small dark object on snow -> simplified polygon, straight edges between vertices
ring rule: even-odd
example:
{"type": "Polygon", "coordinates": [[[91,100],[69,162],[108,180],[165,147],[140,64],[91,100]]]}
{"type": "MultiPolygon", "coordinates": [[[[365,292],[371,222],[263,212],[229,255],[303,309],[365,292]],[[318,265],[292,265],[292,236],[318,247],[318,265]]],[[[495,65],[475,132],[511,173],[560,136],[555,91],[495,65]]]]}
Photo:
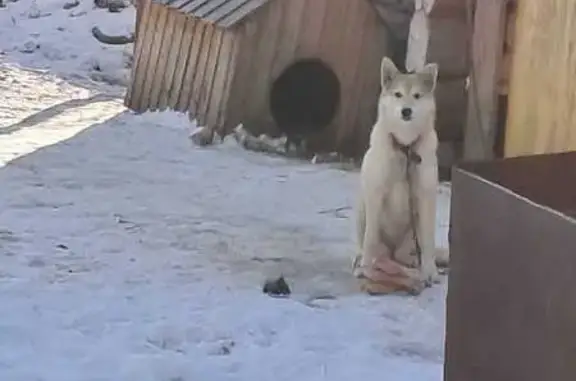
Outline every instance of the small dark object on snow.
{"type": "Polygon", "coordinates": [[[78,6],[80,4],[78,0],[75,0],[68,2],[63,5],[63,9],[68,10],[78,6]]]}
{"type": "Polygon", "coordinates": [[[56,246],[58,249],[67,250],[70,248],[67,245],[63,244],[59,244],[56,246]]]}
{"type": "Polygon", "coordinates": [[[291,291],[288,285],[283,276],[280,276],[279,278],[265,281],[262,292],[271,296],[287,296],[291,294],[291,291]]]}

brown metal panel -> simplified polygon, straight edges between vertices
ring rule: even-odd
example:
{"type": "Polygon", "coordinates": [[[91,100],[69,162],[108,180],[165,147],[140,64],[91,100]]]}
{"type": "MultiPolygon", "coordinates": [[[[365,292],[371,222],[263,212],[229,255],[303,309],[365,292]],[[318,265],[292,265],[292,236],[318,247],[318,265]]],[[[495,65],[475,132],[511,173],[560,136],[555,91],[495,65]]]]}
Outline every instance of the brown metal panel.
{"type": "Polygon", "coordinates": [[[576,152],[562,154],[532,156],[473,164],[464,164],[454,170],[452,187],[450,280],[448,285],[447,306],[445,381],[574,381],[576,377],[576,152]]]}

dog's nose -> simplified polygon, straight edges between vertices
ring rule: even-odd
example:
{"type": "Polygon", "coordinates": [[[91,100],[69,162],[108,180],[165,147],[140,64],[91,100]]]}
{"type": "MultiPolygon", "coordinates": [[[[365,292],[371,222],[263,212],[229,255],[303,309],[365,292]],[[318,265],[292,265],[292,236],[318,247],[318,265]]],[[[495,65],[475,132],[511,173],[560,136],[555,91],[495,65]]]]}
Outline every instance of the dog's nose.
{"type": "Polygon", "coordinates": [[[401,111],[402,118],[405,120],[410,120],[412,116],[412,109],[410,108],[403,108],[401,111]]]}

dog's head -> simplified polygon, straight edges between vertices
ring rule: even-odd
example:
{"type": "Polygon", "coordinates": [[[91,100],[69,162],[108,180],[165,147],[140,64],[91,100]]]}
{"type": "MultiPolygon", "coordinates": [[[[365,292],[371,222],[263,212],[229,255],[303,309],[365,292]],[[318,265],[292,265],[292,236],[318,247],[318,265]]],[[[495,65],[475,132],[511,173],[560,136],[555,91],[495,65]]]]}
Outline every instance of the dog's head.
{"type": "Polygon", "coordinates": [[[429,128],[433,125],[436,109],[434,91],[436,87],[438,72],[438,65],[430,62],[421,70],[417,72],[406,74],[400,72],[388,57],[383,57],[381,65],[381,93],[379,103],[379,116],[386,119],[386,123],[395,135],[406,144],[415,139],[423,133],[423,129],[429,128]]]}

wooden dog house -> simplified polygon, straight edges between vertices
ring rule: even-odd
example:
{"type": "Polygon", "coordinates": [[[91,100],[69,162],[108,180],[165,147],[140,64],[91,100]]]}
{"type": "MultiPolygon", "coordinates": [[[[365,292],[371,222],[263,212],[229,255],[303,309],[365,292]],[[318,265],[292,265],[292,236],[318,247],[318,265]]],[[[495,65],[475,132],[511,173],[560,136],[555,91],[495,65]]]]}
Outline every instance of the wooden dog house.
{"type": "MultiPolygon", "coordinates": [[[[399,67],[403,68],[410,23],[415,7],[415,0],[140,0],[137,16],[136,38],[132,76],[125,104],[135,111],[174,109],[187,113],[201,124],[228,131],[241,123],[254,134],[266,133],[273,135],[299,125],[307,128],[309,147],[317,151],[337,151],[355,156],[363,154],[376,114],[376,105],[380,89],[379,66],[383,55],[391,56],[399,67]]],[[[436,0],[431,17],[432,26],[429,59],[439,63],[441,69],[438,88],[439,108],[438,129],[441,141],[459,139],[464,116],[458,110],[465,110],[464,81],[466,74],[466,53],[464,0],[436,0]],[[455,81],[448,70],[459,72],[455,81]],[[452,59],[459,55],[464,67],[452,59]]]]}
{"type": "Polygon", "coordinates": [[[289,129],[293,123],[308,124],[320,145],[333,147],[365,141],[373,121],[379,89],[379,66],[381,58],[389,52],[387,28],[369,0],[149,0],[144,2],[139,19],[132,84],[126,102],[129,108],[141,111],[170,108],[191,113],[200,124],[228,130],[241,123],[254,134],[275,132],[278,125],[289,129]]]}

